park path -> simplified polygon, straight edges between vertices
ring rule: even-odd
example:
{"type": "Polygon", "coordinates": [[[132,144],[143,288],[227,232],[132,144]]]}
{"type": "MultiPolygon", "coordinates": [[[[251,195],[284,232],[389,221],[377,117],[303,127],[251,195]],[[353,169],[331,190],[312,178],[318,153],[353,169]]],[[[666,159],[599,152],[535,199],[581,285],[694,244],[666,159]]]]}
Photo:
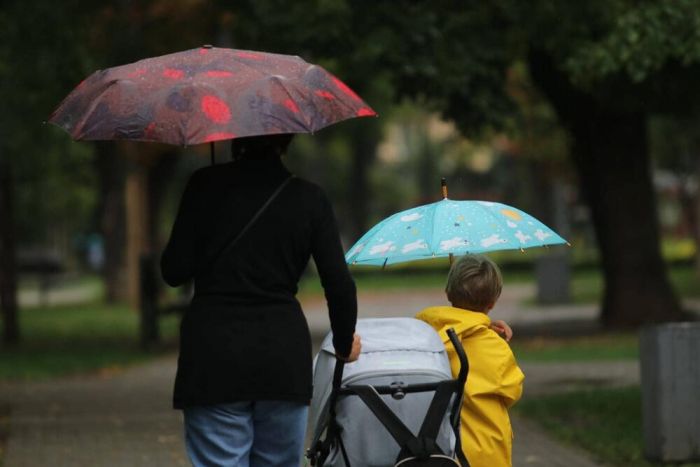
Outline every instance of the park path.
{"type": "MultiPolygon", "coordinates": [[[[30,384],[0,383],[0,404],[10,404],[10,436],[6,446],[5,467],[30,467],[50,465],[56,467],[152,467],[188,465],[184,455],[180,412],[170,409],[171,388],[175,370],[175,356],[168,356],[123,370],[30,384]]],[[[639,380],[636,362],[606,362],[582,365],[522,364],[527,377],[525,396],[545,392],[558,384],[594,379],[610,384],[630,384],[639,380]]],[[[594,467],[599,466],[585,452],[558,444],[530,422],[514,417],[513,422],[516,435],[514,447],[514,465],[540,467],[594,467]]],[[[555,327],[567,320],[581,326],[593,326],[595,311],[592,307],[551,307],[546,310],[536,309],[519,310],[519,304],[524,297],[531,296],[532,290],[523,286],[507,287],[493,317],[509,320],[517,331],[532,326],[555,327]]],[[[390,316],[410,316],[423,307],[444,302],[443,294],[440,290],[359,294],[361,317],[390,316]]],[[[329,327],[323,302],[311,300],[304,303],[310,327],[317,346],[329,327]]]]}

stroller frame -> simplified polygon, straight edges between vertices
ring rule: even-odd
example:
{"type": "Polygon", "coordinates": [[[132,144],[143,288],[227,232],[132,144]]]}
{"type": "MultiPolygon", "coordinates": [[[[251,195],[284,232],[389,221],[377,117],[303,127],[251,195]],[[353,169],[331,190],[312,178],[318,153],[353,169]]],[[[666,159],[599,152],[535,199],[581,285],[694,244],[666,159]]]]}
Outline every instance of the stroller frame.
{"type": "Polygon", "coordinates": [[[341,386],[345,361],[336,358],[331,395],[329,397],[328,420],[317,429],[306,455],[312,466],[322,467],[335,443],[339,446],[346,467],[351,467],[341,435],[341,429],[336,420],[336,404],[341,397],[358,396],[387,430],[400,447],[400,452],[394,466],[407,466],[420,465],[430,459],[440,458],[448,464],[470,467],[461,447],[460,430],[460,413],[469,366],[468,358],[453,328],[449,328],[446,332],[460,360],[460,368],[457,378],[429,383],[378,385],[353,385],[341,386]],[[402,399],[407,393],[435,392],[418,435],[414,435],[381,399],[380,395],[390,395],[396,399],[402,399]],[[458,461],[442,452],[437,445],[436,440],[445,413],[449,406],[450,423],[455,435],[455,455],[458,461]],[[326,438],[321,439],[325,430],[326,438]]]}

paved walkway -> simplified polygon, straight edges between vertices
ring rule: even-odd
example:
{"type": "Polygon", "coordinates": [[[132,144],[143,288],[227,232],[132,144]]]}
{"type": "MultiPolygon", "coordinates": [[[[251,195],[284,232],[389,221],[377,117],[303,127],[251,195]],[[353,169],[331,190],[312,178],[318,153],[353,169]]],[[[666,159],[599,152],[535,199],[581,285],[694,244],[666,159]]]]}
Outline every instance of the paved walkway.
{"type": "MultiPolygon", "coordinates": [[[[182,444],[180,412],[170,410],[170,396],[175,367],[175,358],[171,356],[123,371],[96,376],[71,378],[43,383],[21,384],[0,384],[0,403],[10,403],[10,431],[4,467],[29,467],[50,465],[56,467],[152,467],[187,465],[182,444]]],[[[526,395],[545,392],[551,388],[590,379],[603,380],[608,384],[628,384],[638,381],[638,370],[635,362],[614,362],[602,364],[578,365],[523,364],[527,376],[526,395]]],[[[593,467],[598,466],[586,453],[560,445],[529,422],[514,417],[515,440],[514,466],[571,467],[593,467]]],[[[532,292],[526,286],[507,287],[493,317],[506,319],[516,328],[533,324],[555,326],[564,318],[573,316],[581,322],[581,326],[593,326],[594,308],[586,307],[519,310],[520,300],[532,292]]],[[[410,316],[422,307],[445,302],[442,292],[413,291],[396,294],[360,294],[361,317],[382,316],[410,316]]],[[[309,301],[304,304],[316,344],[329,328],[323,302],[309,301]]]]}

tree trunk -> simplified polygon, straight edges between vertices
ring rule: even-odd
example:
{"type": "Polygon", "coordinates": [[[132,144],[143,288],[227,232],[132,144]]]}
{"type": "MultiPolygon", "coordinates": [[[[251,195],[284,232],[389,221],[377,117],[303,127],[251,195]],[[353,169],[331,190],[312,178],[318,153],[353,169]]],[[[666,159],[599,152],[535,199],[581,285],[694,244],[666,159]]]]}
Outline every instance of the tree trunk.
{"type": "Polygon", "coordinates": [[[121,156],[116,153],[115,143],[110,142],[96,143],[96,157],[95,161],[99,182],[99,195],[97,209],[98,223],[101,234],[104,240],[105,260],[102,274],[105,285],[106,297],[107,302],[112,303],[123,300],[127,297],[125,282],[124,262],[126,238],[125,223],[124,185],[125,181],[125,162],[121,156]]]}
{"type": "Polygon", "coordinates": [[[357,239],[364,234],[367,229],[369,214],[370,187],[369,186],[369,169],[374,161],[375,157],[377,141],[373,132],[365,128],[356,125],[353,132],[352,147],[353,160],[349,191],[349,198],[352,204],[349,211],[351,224],[352,238],[357,239]]]}
{"type": "MultiPolygon", "coordinates": [[[[176,169],[178,160],[178,154],[174,151],[169,151],[160,155],[154,166],[149,168],[148,175],[148,211],[150,214],[148,222],[149,236],[149,242],[153,252],[160,252],[164,248],[163,241],[164,239],[160,232],[162,207],[168,188],[176,169]]],[[[221,160],[224,158],[219,153],[217,159],[221,160]]]]}
{"type": "Polygon", "coordinates": [[[657,209],[651,174],[647,138],[646,115],[637,113],[625,114],[613,114],[599,108],[590,113],[582,111],[570,127],[574,138],[572,153],[592,214],[601,255],[606,284],[602,313],[603,322],[613,325],[638,325],[643,323],[676,320],[681,318],[680,306],[670,285],[660,249],[657,209]]]}
{"type": "Polygon", "coordinates": [[[547,96],[563,122],[570,130],[572,138],[571,153],[583,191],[590,208],[601,256],[605,285],[601,316],[603,323],[614,326],[635,326],[645,323],[678,320],[682,315],[679,303],[669,282],[665,264],[661,255],[657,209],[651,174],[648,148],[646,115],[642,112],[613,110],[574,88],[563,74],[556,69],[549,57],[533,54],[530,58],[531,73],[536,83],[547,96]]]}
{"type": "Polygon", "coordinates": [[[10,346],[15,345],[20,341],[20,335],[18,316],[16,247],[14,227],[14,205],[13,197],[14,183],[11,164],[0,161],[0,309],[2,313],[3,333],[3,343],[10,346]]]}
{"type": "MultiPolygon", "coordinates": [[[[697,277],[700,278],[700,192],[696,189],[691,201],[692,205],[689,208],[693,213],[690,227],[695,246],[695,272],[697,277]]],[[[696,159],[693,169],[695,176],[696,182],[700,184],[700,155],[696,159]]]]}

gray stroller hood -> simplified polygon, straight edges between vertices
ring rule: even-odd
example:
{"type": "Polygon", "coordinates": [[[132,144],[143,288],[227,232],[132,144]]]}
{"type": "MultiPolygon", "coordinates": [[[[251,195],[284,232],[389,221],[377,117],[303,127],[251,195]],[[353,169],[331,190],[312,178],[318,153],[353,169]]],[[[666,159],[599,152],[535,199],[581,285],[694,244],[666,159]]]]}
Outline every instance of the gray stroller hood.
{"type": "MultiPolygon", "coordinates": [[[[414,435],[420,430],[436,390],[418,392],[402,390],[411,386],[453,380],[449,361],[444,344],[436,331],[426,323],[412,318],[386,318],[382,319],[362,319],[357,321],[356,332],[362,337],[362,352],[358,361],[344,365],[341,387],[371,386],[396,388],[393,393],[381,395],[381,399],[414,435]]],[[[323,466],[346,467],[367,467],[394,466],[401,450],[399,444],[361,398],[347,395],[339,397],[335,405],[335,414],[330,409],[331,398],[336,360],[332,343],[332,334],[328,333],[314,362],[313,398],[310,409],[309,424],[313,429],[315,442],[319,440],[322,433],[334,419],[339,429],[341,441],[332,444],[323,466]],[[350,465],[345,462],[340,443],[343,446],[350,465]]],[[[451,414],[459,410],[459,393],[450,396],[450,410],[445,411],[435,442],[440,450],[450,456],[454,455],[456,440],[451,414]]]]}

